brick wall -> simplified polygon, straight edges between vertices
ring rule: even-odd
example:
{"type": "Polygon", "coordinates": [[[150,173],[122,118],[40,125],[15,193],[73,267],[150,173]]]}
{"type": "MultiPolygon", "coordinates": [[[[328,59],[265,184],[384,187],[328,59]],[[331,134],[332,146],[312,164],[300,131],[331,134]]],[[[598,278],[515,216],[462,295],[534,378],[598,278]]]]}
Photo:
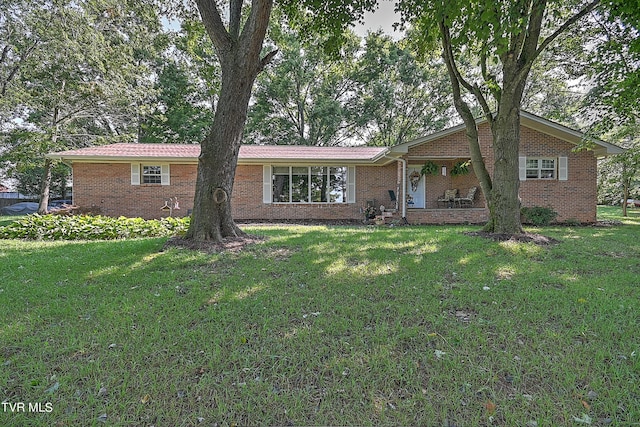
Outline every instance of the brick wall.
{"type": "Polygon", "coordinates": [[[164,201],[172,197],[178,197],[180,210],[174,212],[174,216],[187,216],[187,211],[193,207],[194,188],[196,176],[196,165],[172,164],[170,168],[170,186],[165,186],[154,184],[131,185],[131,165],[127,163],[80,163],[74,162],[73,169],[74,204],[82,208],[91,209],[100,212],[104,215],[117,217],[117,216],[140,217],[147,219],[165,217],[170,214],[159,209],[164,205],[164,201]]]}
{"type": "MultiPolygon", "coordinates": [[[[169,213],[160,210],[167,198],[178,197],[181,210],[174,212],[174,216],[185,216],[193,206],[194,190],[196,178],[196,164],[171,164],[170,169],[170,185],[131,185],[130,163],[77,163],[73,164],[74,203],[83,208],[98,210],[105,215],[150,218],[166,217],[169,213]]],[[[243,220],[333,219],[356,220],[362,218],[361,209],[370,199],[377,206],[394,207],[387,192],[392,189],[400,200],[402,195],[397,183],[402,171],[399,163],[393,162],[386,166],[357,166],[356,171],[356,204],[262,204],[262,165],[238,165],[231,202],[234,219],[243,220]]],[[[520,190],[523,206],[535,206],[550,207],[559,213],[558,221],[575,220],[582,222],[594,222],[596,218],[596,159],[591,151],[571,152],[574,145],[524,127],[521,132],[521,153],[530,157],[554,157],[563,156],[568,158],[568,181],[548,180],[529,180],[521,182],[520,190]]],[[[433,158],[436,164],[447,166],[447,175],[424,176],[426,192],[426,210],[407,209],[409,222],[428,223],[483,222],[487,220],[485,197],[479,189],[472,209],[446,210],[440,213],[427,211],[439,208],[436,201],[448,188],[457,188],[460,194],[465,195],[470,187],[479,185],[473,173],[452,178],[450,172],[455,162],[451,157],[469,158],[468,143],[463,132],[458,132],[410,149],[405,158],[411,166],[423,163],[426,158],[433,158]],[[438,156],[450,159],[437,160],[438,156]]],[[[489,173],[493,172],[492,138],[487,126],[480,127],[480,140],[489,173]]]]}
{"type": "MultiPolygon", "coordinates": [[[[194,190],[196,179],[196,164],[170,164],[170,185],[149,184],[131,185],[130,163],[75,163],[73,166],[74,203],[79,207],[100,211],[103,215],[118,216],[141,217],[147,219],[165,217],[170,213],[161,210],[165,200],[176,196],[180,202],[180,211],[174,211],[174,216],[186,216],[193,207],[194,190]]],[[[382,204],[388,207],[393,206],[389,198],[388,190],[396,190],[397,165],[393,163],[384,167],[374,166],[356,166],[356,203],[314,204],[263,204],[262,165],[238,165],[231,202],[234,219],[241,220],[335,219],[356,220],[363,218],[361,208],[366,206],[366,200],[374,200],[377,206],[382,204]]]]}
{"type": "MultiPolygon", "coordinates": [[[[529,157],[568,157],[568,181],[550,180],[528,180],[520,182],[520,194],[523,206],[531,207],[535,206],[550,207],[559,213],[557,221],[575,220],[586,223],[596,221],[596,175],[597,161],[592,151],[571,152],[575,145],[522,126],[520,153],[529,157]]],[[[415,159],[459,156],[463,158],[469,158],[468,144],[464,130],[427,143],[411,148],[405,158],[411,163],[417,163],[415,159]]],[[[455,161],[451,160],[433,160],[438,164],[447,166],[447,176],[426,176],[427,208],[437,208],[436,201],[449,188],[456,188],[464,195],[470,186],[480,186],[473,173],[464,176],[452,177],[449,172],[455,161]]],[[[487,124],[479,126],[479,140],[489,174],[493,174],[493,160],[492,137],[487,124]]],[[[474,207],[483,207],[487,205],[484,197],[479,188],[474,207]]],[[[427,219],[427,216],[414,213],[414,217],[427,219]]]]}

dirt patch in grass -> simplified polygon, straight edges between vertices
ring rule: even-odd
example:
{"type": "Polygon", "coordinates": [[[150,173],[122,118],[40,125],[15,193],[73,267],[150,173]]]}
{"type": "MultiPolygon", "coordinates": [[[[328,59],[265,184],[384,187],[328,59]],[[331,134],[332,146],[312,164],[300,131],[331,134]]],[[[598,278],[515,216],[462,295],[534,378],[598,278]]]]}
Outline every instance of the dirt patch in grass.
{"type": "Polygon", "coordinates": [[[171,248],[179,248],[199,251],[207,253],[234,252],[239,252],[246,248],[249,245],[255,244],[266,240],[265,237],[253,235],[245,235],[245,236],[225,238],[220,242],[208,241],[205,242],[189,240],[182,237],[171,237],[163,246],[162,251],[171,248]]]}
{"type": "Polygon", "coordinates": [[[497,233],[493,233],[480,231],[478,232],[467,232],[465,235],[481,237],[487,238],[496,241],[508,241],[522,243],[533,243],[540,246],[547,246],[560,243],[559,240],[543,235],[532,233],[511,234],[497,233]]]}

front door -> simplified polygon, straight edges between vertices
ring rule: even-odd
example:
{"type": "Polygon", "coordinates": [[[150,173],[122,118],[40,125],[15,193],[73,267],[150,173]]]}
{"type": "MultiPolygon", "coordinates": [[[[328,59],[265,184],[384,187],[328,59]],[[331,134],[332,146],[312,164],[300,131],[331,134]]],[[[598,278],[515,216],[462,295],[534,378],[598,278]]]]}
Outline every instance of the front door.
{"type": "Polygon", "coordinates": [[[418,208],[422,209],[425,208],[425,177],[420,174],[421,166],[409,166],[407,172],[407,208],[418,208]]]}

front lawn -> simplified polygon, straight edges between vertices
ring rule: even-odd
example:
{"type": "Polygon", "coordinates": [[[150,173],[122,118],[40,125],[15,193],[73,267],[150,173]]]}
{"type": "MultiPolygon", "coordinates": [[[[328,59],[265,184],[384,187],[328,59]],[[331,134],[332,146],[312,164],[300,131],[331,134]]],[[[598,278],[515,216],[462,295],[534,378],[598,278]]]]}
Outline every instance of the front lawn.
{"type": "MultiPolygon", "coordinates": [[[[478,227],[354,227],[246,226],[246,230],[269,238],[240,252],[209,254],[176,249],[160,252],[166,238],[88,242],[33,242],[0,239],[1,276],[0,289],[0,426],[110,426],[283,425],[530,426],[631,425],[640,419],[640,223],[637,215],[614,227],[549,227],[533,230],[561,241],[546,247],[528,243],[496,242],[463,234],[478,227]]],[[[604,208],[601,215],[620,220],[613,208],[604,208]]]]}

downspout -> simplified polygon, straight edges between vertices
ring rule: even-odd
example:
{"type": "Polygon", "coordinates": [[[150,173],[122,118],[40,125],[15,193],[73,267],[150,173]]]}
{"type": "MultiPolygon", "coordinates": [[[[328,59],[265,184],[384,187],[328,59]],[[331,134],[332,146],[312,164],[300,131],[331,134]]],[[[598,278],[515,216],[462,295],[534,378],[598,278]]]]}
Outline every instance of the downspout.
{"type": "Polygon", "coordinates": [[[402,219],[406,225],[408,222],[406,216],[406,201],[407,193],[406,183],[407,161],[401,158],[390,157],[384,154],[384,158],[392,160],[400,161],[402,164],[402,193],[401,204],[402,208],[401,211],[402,219]]]}
{"type": "Polygon", "coordinates": [[[407,190],[406,186],[407,186],[406,172],[407,174],[407,162],[405,159],[400,158],[396,159],[402,163],[402,218],[407,224],[406,211],[407,190]]]}

